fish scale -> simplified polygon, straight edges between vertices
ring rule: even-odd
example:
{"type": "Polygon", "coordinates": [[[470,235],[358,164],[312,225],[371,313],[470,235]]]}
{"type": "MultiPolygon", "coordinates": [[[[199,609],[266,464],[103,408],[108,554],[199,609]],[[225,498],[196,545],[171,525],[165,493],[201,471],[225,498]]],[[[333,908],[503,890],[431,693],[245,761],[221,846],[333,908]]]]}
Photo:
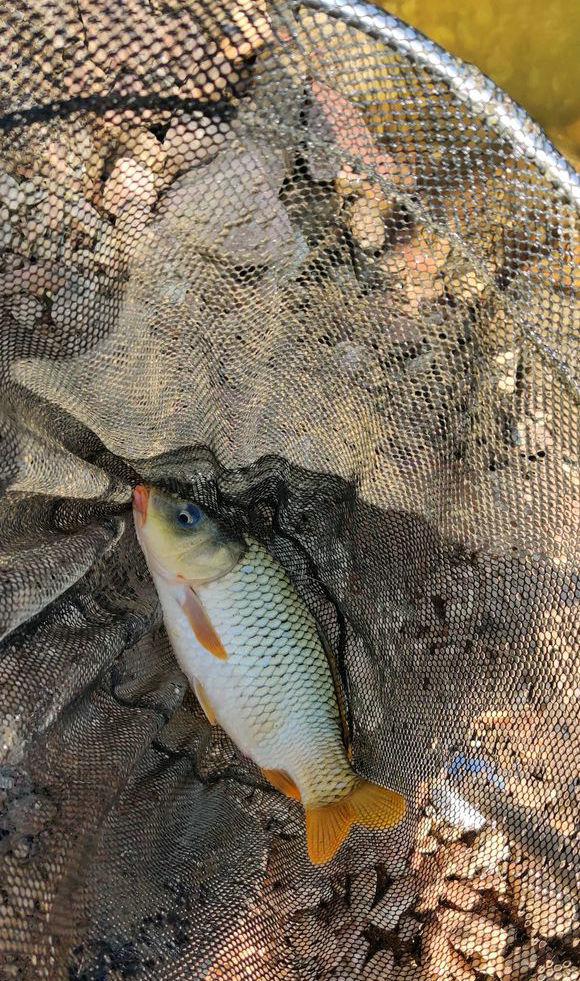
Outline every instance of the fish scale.
{"type": "Polygon", "coordinates": [[[264,769],[284,769],[298,786],[303,802],[329,803],[341,797],[356,781],[345,752],[334,684],[314,618],[289,581],[285,571],[259,543],[250,539],[244,559],[232,572],[213,583],[195,589],[228,655],[228,661],[217,661],[192,635],[189,623],[174,599],[167,619],[180,621],[182,629],[171,636],[180,663],[187,676],[203,685],[219,721],[242,751],[264,769]]]}
{"type": "Polygon", "coordinates": [[[273,786],[304,804],[308,853],[315,865],[331,859],[355,823],[375,829],[394,825],[404,815],[405,803],[399,794],[366,781],[353,771],[343,738],[342,722],[332,672],[314,619],[280,564],[253,538],[244,543],[230,537],[195,504],[140,485],[134,492],[135,527],[160,597],[166,628],[178,659],[209,719],[219,722],[241,751],[256,763],[273,786]]]}

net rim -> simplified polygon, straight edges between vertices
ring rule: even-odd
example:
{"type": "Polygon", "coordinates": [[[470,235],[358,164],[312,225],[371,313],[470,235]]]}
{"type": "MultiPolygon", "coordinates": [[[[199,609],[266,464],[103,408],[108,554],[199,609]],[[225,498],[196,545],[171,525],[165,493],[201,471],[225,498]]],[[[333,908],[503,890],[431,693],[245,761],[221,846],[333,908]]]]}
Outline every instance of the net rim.
{"type": "MultiPolygon", "coordinates": [[[[478,68],[457,58],[419,31],[398,18],[360,0],[294,0],[294,7],[302,6],[338,19],[381,42],[444,81],[459,100],[472,106],[488,123],[492,129],[496,129],[538,167],[558,192],[580,211],[580,175],[554,145],[540,125],[502,89],[478,68]]],[[[118,108],[124,103],[118,96],[94,97],[73,97],[42,105],[35,105],[0,114],[0,132],[7,132],[57,117],[71,116],[79,112],[118,108]]],[[[125,108],[137,109],[152,107],[159,109],[174,107],[175,97],[156,97],[153,101],[149,95],[125,99],[125,108]]],[[[183,108],[191,108],[191,100],[184,100],[183,108]]]]}
{"type": "Polygon", "coordinates": [[[502,89],[478,68],[457,58],[422,33],[398,18],[374,7],[362,0],[300,0],[300,5],[336,18],[380,41],[446,82],[459,100],[470,105],[529,159],[533,162],[559,192],[580,212],[580,176],[550,140],[540,125],[502,89]]]}

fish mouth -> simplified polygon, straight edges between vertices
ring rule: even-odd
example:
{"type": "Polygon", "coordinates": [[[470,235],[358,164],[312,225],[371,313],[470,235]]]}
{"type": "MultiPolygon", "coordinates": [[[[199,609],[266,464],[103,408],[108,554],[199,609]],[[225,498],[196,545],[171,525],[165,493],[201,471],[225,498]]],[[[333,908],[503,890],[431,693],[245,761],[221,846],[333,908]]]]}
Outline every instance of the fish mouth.
{"type": "Polygon", "coordinates": [[[133,508],[135,513],[135,517],[138,521],[141,528],[144,526],[146,520],[148,504],[150,493],[150,489],[141,483],[135,487],[133,491],[133,508]]]}

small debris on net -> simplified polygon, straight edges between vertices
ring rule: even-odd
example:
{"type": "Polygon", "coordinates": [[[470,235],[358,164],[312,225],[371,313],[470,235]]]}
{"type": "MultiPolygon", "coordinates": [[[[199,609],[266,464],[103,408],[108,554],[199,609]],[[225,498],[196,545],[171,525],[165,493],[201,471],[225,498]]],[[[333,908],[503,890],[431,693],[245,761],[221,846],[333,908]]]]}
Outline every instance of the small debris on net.
{"type": "Polygon", "coordinates": [[[539,966],[536,973],[529,976],[535,981],[580,981],[580,969],[572,964],[569,960],[562,962],[558,962],[548,958],[544,963],[539,966]]]}

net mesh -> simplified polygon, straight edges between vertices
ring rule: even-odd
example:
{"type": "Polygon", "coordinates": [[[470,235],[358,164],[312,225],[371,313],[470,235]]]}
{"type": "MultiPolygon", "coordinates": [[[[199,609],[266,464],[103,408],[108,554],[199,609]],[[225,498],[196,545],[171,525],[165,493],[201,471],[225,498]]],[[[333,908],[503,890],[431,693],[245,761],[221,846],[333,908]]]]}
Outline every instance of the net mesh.
{"type": "Polygon", "coordinates": [[[1,979],[125,979],[451,981],[577,981],[578,664],[577,491],[578,179],[528,118],[486,80],[397,21],[361,4],[326,0],[292,4],[255,1],[33,0],[0,6],[0,340],[2,472],[0,571],[0,941],[1,979]],[[129,514],[131,486],[141,479],[179,490],[270,547],[324,627],[347,691],[356,770],[407,795],[411,806],[403,824],[387,833],[356,829],[331,864],[314,869],[306,857],[302,809],[275,792],[218,728],[208,726],[174,659],[129,514]]]}

